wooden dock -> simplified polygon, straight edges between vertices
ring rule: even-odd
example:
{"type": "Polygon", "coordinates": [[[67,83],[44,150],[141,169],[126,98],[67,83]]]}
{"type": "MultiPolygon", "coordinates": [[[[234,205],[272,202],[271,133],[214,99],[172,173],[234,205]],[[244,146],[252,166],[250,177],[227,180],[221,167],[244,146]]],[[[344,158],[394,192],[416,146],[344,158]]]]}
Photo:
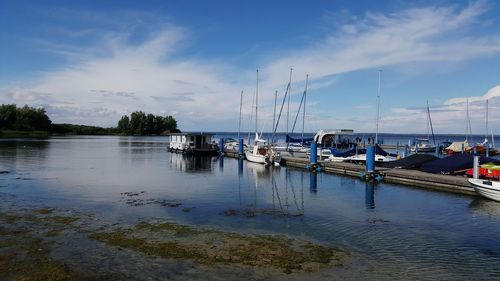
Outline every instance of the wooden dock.
{"type": "MultiPolygon", "coordinates": [[[[418,187],[467,195],[476,196],[473,188],[466,177],[427,173],[414,170],[387,168],[376,167],[376,173],[382,176],[385,182],[401,184],[418,187]]],[[[358,177],[365,173],[365,166],[361,164],[339,162],[317,161],[321,171],[330,173],[358,177]]],[[[286,166],[305,169],[309,166],[309,159],[305,158],[287,157],[282,157],[282,166],[286,166]]],[[[224,155],[231,157],[238,157],[237,151],[226,151],[224,155]]]]}

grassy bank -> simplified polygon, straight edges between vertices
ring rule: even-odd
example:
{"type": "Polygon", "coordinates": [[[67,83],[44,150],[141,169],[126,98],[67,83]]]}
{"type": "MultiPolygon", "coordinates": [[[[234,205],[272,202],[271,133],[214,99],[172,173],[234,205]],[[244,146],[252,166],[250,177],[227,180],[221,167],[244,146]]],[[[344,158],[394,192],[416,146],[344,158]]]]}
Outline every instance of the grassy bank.
{"type": "Polygon", "coordinates": [[[0,130],[0,138],[44,138],[50,136],[50,133],[46,131],[28,131],[8,130],[0,130]]]}

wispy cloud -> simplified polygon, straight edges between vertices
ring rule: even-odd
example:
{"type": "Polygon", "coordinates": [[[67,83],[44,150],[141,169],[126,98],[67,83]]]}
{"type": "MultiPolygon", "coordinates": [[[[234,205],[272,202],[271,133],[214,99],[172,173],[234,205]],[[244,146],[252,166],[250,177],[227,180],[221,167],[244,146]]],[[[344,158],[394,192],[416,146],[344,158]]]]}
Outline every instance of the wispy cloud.
{"type": "MultiPolygon", "coordinates": [[[[255,76],[253,70],[242,70],[228,61],[187,56],[185,51],[192,47],[194,30],[176,25],[169,20],[152,14],[124,13],[115,18],[100,13],[64,10],[51,13],[63,20],[97,23],[94,27],[77,30],[54,29],[75,41],[59,42],[38,38],[33,42],[43,50],[67,59],[69,64],[42,72],[36,79],[27,79],[24,85],[0,89],[2,102],[46,106],[54,122],[71,122],[109,126],[114,125],[121,115],[140,110],[160,114],[175,114],[182,128],[193,129],[207,128],[232,130],[237,126],[240,90],[244,89],[244,113],[248,122],[255,88],[255,76]]],[[[289,67],[294,67],[292,93],[297,96],[303,92],[305,75],[310,73],[309,91],[313,94],[338,82],[337,74],[371,68],[411,63],[463,61],[500,52],[500,33],[482,35],[473,31],[489,8],[487,2],[479,1],[464,7],[455,6],[415,8],[387,14],[369,12],[361,16],[347,18],[344,24],[323,27],[331,32],[304,48],[283,50],[278,54],[262,54],[260,91],[267,94],[261,99],[263,123],[271,124],[275,89],[282,96],[287,82],[289,67]]],[[[353,115],[337,116],[334,111],[322,109],[308,110],[308,116],[313,122],[311,129],[326,127],[349,127],[367,131],[373,131],[374,119],[360,117],[355,112],[370,109],[368,104],[353,105],[353,115]]],[[[381,130],[411,131],[416,129],[415,123],[423,122],[425,129],[425,111],[421,108],[395,108],[383,115],[381,130]]],[[[433,107],[436,126],[448,126],[451,120],[463,118],[464,98],[448,99],[443,105],[433,107]]],[[[479,110],[479,104],[473,104],[489,97],[493,109],[500,94],[500,90],[494,88],[484,96],[470,97],[471,107],[479,110]]],[[[295,113],[299,105],[297,101],[291,103],[291,111],[295,113]]],[[[314,100],[308,99],[310,108],[314,107],[314,100]]],[[[348,98],[339,93],[337,99],[348,98]]],[[[479,119],[480,114],[472,113],[473,117],[479,119]]],[[[492,119],[500,117],[492,113],[492,119]]]]}
{"type": "Polygon", "coordinates": [[[292,50],[285,54],[281,53],[274,57],[264,69],[270,83],[278,83],[286,80],[286,70],[292,65],[296,70],[296,76],[302,78],[308,73],[317,78],[358,70],[414,62],[445,61],[460,61],[490,54],[500,52],[500,34],[490,34],[484,36],[470,32],[473,26],[477,26],[481,22],[481,17],[488,9],[487,2],[477,1],[462,9],[455,6],[447,7],[434,7],[416,8],[388,14],[368,13],[363,18],[353,17],[350,22],[339,27],[332,26],[333,33],[322,40],[311,44],[308,48],[301,50],[292,50]]]}

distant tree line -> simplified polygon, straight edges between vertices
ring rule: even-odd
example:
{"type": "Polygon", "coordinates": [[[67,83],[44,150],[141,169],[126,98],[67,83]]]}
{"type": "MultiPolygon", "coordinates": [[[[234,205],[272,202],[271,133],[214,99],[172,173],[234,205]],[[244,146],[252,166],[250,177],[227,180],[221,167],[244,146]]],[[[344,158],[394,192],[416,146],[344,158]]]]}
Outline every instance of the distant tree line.
{"type": "Polygon", "coordinates": [[[177,122],[174,117],[170,116],[164,116],[166,117],[150,114],[146,114],[141,111],[136,111],[132,113],[131,112],[130,117],[125,115],[119,120],[117,129],[119,133],[129,135],[159,135],[167,133],[172,133],[181,132],[177,128],[177,122]]]}
{"type": "Polygon", "coordinates": [[[105,128],[94,126],[67,124],[53,124],[43,108],[36,108],[26,105],[22,107],[18,107],[14,104],[2,104],[0,107],[0,130],[19,131],[42,131],[54,134],[94,135],[112,135],[116,134],[135,135],[159,135],[167,133],[181,132],[177,128],[177,122],[173,116],[157,116],[139,111],[134,112],[129,116],[124,116],[119,120],[117,128],[105,128]]]}
{"type": "Polygon", "coordinates": [[[9,104],[5,105],[3,103],[0,107],[0,129],[3,130],[31,131],[48,131],[52,123],[48,116],[46,114],[45,109],[41,108],[36,108],[30,107],[26,105],[23,107],[18,107],[14,104],[9,104]]]}

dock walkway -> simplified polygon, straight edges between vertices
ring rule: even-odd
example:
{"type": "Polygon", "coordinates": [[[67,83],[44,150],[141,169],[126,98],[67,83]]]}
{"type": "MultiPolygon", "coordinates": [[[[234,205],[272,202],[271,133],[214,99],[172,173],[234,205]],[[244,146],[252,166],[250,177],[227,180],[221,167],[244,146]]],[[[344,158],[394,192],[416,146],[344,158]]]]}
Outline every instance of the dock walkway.
{"type": "MultiPolygon", "coordinates": [[[[476,196],[473,188],[466,177],[428,173],[414,170],[376,167],[376,173],[382,176],[384,181],[390,183],[395,183],[424,188],[462,194],[476,196]]],[[[338,162],[318,161],[318,165],[321,167],[321,171],[331,173],[357,177],[365,172],[365,166],[361,164],[338,162]]],[[[296,168],[307,169],[310,160],[306,158],[288,157],[282,157],[282,165],[296,168]]],[[[237,151],[226,151],[225,155],[232,157],[238,157],[237,151]]]]}

